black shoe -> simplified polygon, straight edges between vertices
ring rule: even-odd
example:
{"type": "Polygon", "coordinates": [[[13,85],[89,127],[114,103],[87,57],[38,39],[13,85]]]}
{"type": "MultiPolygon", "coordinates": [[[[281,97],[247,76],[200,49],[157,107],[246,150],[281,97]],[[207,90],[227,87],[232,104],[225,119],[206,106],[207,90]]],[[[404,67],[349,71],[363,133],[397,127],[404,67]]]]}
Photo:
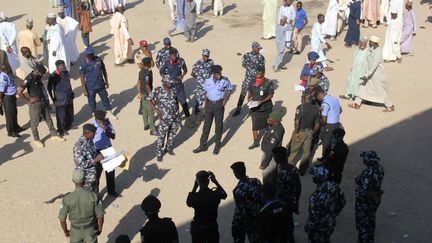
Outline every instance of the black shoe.
{"type": "Polygon", "coordinates": [[[25,129],[21,127],[18,127],[15,132],[18,133],[25,131],[25,129]]]}
{"type": "Polygon", "coordinates": [[[239,115],[240,115],[241,111],[241,108],[237,108],[235,112],[234,112],[232,116],[235,117],[239,115]]]}
{"type": "Polygon", "coordinates": [[[215,146],[213,152],[214,155],[218,155],[220,151],[220,146],[215,146]]]}
{"type": "Polygon", "coordinates": [[[157,156],[157,160],[158,162],[162,162],[163,158],[162,156],[157,156]]]}
{"type": "Polygon", "coordinates": [[[166,152],[167,153],[170,155],[175,155],[175,152],[174,154],[173,149],[167,149],[166,152]]]}
{"type": "Polygon", "coordinates": [[[117,198],[119,196],[115,191],[113,192],[108,192],[108,195],[112,197],[117,198]]]}
{"type": "Polygon", "coordinates": [[[145,128],[144,129],[145,131],[150,129],[150,127],[151,126],[147,125],[143,127],[145,128]]]}
{"type": "Polygon", "coordinates": [[[255,148],[259,147],[260,144],[256,142],[255,142],[247,148],[250,150],[251,150],[255,148]]]}
{"type": "Polygon", "coordinates": [[[198,153],[202,152],[207,151],[207,148],[205,147],[201,147],[201,146],[193,150],[193,153],[198,153]]]}
{"type": "Polygon", "coordinates": [[[15,132],[11,132],[7,134],[9,135],[7,136],[17,138],[21,137],[22,136],[15,132]]]}

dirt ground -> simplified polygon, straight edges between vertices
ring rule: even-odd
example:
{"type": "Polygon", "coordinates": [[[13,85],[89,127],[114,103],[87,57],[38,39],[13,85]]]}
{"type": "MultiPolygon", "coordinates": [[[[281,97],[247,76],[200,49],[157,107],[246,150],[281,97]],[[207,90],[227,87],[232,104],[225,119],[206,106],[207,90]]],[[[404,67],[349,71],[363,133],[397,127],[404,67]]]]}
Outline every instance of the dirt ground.
{"type": "MultiPolygon", "coordinates": [[[[108,69],[110,84],[109,93],[115,113],[120,119],[112,122],[117,132],[117,137],[113,144],[115,148],[127,150],[132,156],[130,171],[116,169],[116,187],[121,196],[117,199],[103,198],[106,214],[103,232],[99,238],[99,242],[111,242],[120,234],[128,234],[135,242],[139,242],[139,230],[147,219],[140,208],[141,200],[151,192],[162,201],[161,216],[172,217],[177,225],[181,242],[190,242],[189,225],[194,212],[185,203],[188,192],[192,189],[195,173],[202,169],[213,171],[230,196],[219,207],[219,222],[221,242],[232,242],[230,230],[234,205],[231,191],[237,183],[229,166],[236,161],[246,161],[249,177],[262,177],[259,168],[261,152],[258,148],[250,152],[247,148],[252,141],[250,120],[245,109],[240,117],[230,117],[235,107],[244,74],[240,56],[249,50],[251,42],[258,40],[264,47],[262,52],[267,60],[266,66],[269,71],[276,53],[274,40],[259,40],[262,34],[261,14],[262,10],[261,1],[225,0],[225,16],[215,17],[209,12],[198,18],[198,39],[194,44],[186,43],[182,35],[173,36],[172,41],[190,68],[200,57],[202,48],[209,48],[216,63],[223,66],[223,74],[230,79],[237,89],[227,104],[225,118],[224,146],[219,156],[211,154],[213,144],[207,152],[195,155],[191,152],[198,145],[202,127],[192,129],[182,126],[175,140],[175,156],[166,156],[161,164],[155,161],[155,138],[143,131],[142,118],[136,114],[139,104],[136,95],[137,70],[135,65],[113,66],[113,40],[110,34],[109,15],[93,19],[92,44],[99,56],[103,57],[108,69]]],[[[432,167],[430,158],[432,107],[429,96],[430,80],[427,69],[431,67],[426,61],[432,54],[430,39],[432,35],[431,13],[426,4],[421,5],[416,1],[414,8],[417,14],[418,30],[414,42],[414,54],[404,57],[402,64],[390,63],[385,65],[390,87],[390,96],[397,110],[388,114],[381,112],[381,107],[364,105],[360,110],[348,109],[346,101],[341,101],[344,110],[341,120],[347,131],[346,142],[351,146],[341,187],[348,201],[339,218],[331,240],[336,243],[355,242],[357,234],[354,219],[353,180],[364,167],[358,157],[362,150],[376,150],[382,159],[385,172],[383,200],[377,214],[376,243],[409,242],[428,242],[431,238],[432,167]]],[[[75,124],[77,129],[72,130],[64,143],[47,142],[44,149],[33,148],[30,128],[17,140],[7,137],[3,117],[0,123],[0,190],[3,195],[0,199],[0,242],[68,242],[61,229],[57,218],[61,200],[46,204],[48,200],[74,189],[71,177],[73,167],[72,146],[81,134],[81,125],[91,120],[91,114],[81,90],[76,64],[72,69],[73,85],[75,93],[75,124]]],[[[147,39],[152,50],[158,50],[170,24],[168,5],[161,5],[162,1],[130,0],[125,13],[136,48],[140,39],[147,39]]],[[[299,94],[292,89],[298,82],[298,77],[311,45],[307,45],[301,56],[285,55],[284,61],[288,69],[278,73],[267,71],[267,77],[276,81],[277,89],[273,100],[276,105],[288,108],[283,123],[286,129],[284,144],[289,143],[295,108],[300,103],[299,94]]],[[[36,32],[42,33],[46,13],[56,10],[48,8],[48,1],[34,0],[1,0],[0,9],[6,11],[19,30],[24,29],[26,18],[33,18],[36,32]]],[[[327,73],[331,83],[330,95],[344,94],[345,84],[353,59],[354,48],[348,49],[343,46],[344,32],[336,41],[332,41],[333,48],[327,55],[335,70],[327,73]]],[[[299,226],[294,230],[297,242],[307,242],[303,228],[307,215],[308,198],[315,188],[309,175],[302,178],[303,191],[300,202],[300,215],[294,217],[299,226]]],[[[308,36],[318,13],[325,13],[327,1],[305,1],[305,8],[309,16],[308,36]]],[[[20,124],[29,127],[28,108],[20,102],[18,119],[20,124]]],[[[361,35],[377,35],[384,41],[385,27],[381,26],[377,29],[361,29],[361,35]]],[[[192,92],[195,82],[188,74],[185,84],[190,103],[194,102],[192,92]]],[[[39,129],[41,136],[47,139],[49,134],[45,124],[41,122],[39,129]]],[[[77,40],[79,50],[84,51],[79,34],[77,40]]],[[[209,1],[205,1],[204,9],[209,10],[209,1]]],[[[105,188],[105,178],[100,181],[105,188]]],[[[156,86],[161,82],[157,77],[156,86]]]]}

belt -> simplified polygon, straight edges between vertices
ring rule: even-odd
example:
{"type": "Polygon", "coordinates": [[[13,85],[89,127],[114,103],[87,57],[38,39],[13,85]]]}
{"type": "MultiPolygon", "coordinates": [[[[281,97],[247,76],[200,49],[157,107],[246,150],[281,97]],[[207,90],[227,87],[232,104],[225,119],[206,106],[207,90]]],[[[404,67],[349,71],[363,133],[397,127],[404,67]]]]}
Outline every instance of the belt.
{"type": "Polygon", "coordinates": [[[88,229],[94,227],[95,223],[93,222],[90,223],[86,225],[81,226],[77,226],[71,225],[72,228],[79,230],[83,230],[88,229]]]}
{"type": "Polygon", "coordinates": [[[206,100],[209,102],[213,104],[215,104],[223,101],[223,99],[221,99],[216,101],[206,100]]]}
{"type": "Polygon", "coordinates": [[[309,131],[313,130],[310,128],[306,128],[304,129],[300,129],[301,132],[309,131]]]}

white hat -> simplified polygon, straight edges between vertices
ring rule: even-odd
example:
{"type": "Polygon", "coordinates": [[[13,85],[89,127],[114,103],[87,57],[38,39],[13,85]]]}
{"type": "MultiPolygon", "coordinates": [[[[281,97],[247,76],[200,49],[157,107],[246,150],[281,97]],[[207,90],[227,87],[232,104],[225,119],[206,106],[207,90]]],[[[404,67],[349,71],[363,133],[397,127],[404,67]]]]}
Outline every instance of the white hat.
{"type": "Polygon", "coordinates": [[[57,18],[57,14],[56,13],[52,13],[52,12],[48,14],[47,17],[51,19],[53,18],[57,18]]]}
{"type": "Polygon", "coordinates": [[[376,36],[371,36],[369,40],[373,42],[378,43],[380,42],[380,38],[376,36]]]}
{"type": "Polygon", "coordinates": [[[367,43],[369,39],[367,36],[363,36],[362,39],[361,37],[359,41],[365,43],[367,43]]]}
{"type": "Polygon", "coordinates": [[[7,18],[7,16],[5,12],[3,11],[1,11],[0,14],[0,20],[6,20],[7,18]]]}

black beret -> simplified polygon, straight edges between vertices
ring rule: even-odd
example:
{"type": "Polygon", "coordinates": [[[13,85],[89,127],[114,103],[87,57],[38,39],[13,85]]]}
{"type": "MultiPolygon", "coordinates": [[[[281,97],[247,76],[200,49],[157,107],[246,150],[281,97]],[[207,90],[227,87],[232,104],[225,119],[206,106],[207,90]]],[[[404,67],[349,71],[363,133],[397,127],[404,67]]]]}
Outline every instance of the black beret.
{"type": "Polygon", "coordinates": [[[274,161],[275,159],[276,164],[284,163],[288,161],[288,150],[284,147],[276,147],[272,150],[274,161]]]}
{"type": "Polygon", "coordinates": [[[244,171],[246,170],[245,163],[240,161],[239,161],[237,162],[236,162],[231,165],[231,169],[234,171],[241,172],[239,171],[244,171]]]}
{"type": "Polygon", "coordinates": [[[161,208],[161,203],[155,196],[151,195],[149,195],[142,201],[141,208],[145,213],[155,213],[159,212],[160,206],[161,208]]]}
{"type": "Polygon", "coordinates": [[[62,60],[58,60],[55,62],[55,66],[57,67],[61,65],[61,64],[65,64],[66,63],[62,60]]]}
{"type": "Polygon", "coordinates": [[[222,69],[223,68],[219,65],[213,65],[211,68],[211,72],[214,73],[221,73],[222,69]]]}
{"type": "Polygon", "coordinates": [[[102,110],[96,110],[94,113],[94,117],[98,120],[104,120],[106,116],[106,112],[102,110]]]}
{"type": "Polygon", "coordinates": [[[263,66],[259,66],[256,71],[259,72],[265,72],[265,67],[263,66]]]}
{"type": "Polygon", "coordinates": [[[86,123],[88,124],[83,125],[83,131],[97,132],[96,131],[96,127],[92,124],[86,123]]]}

